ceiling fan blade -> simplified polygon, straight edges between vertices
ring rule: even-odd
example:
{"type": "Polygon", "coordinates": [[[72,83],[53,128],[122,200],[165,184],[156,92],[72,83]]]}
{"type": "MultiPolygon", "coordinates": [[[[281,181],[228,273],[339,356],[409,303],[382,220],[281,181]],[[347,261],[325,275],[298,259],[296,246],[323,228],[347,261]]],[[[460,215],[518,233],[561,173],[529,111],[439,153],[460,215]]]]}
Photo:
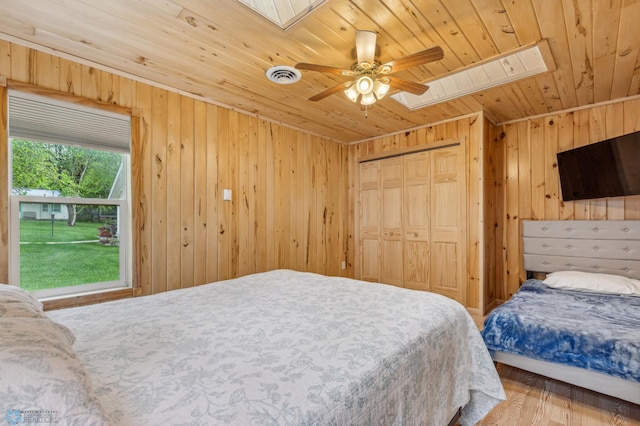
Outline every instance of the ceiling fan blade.
{"type": "Polygon", "coordinates": [[[397,89],[417,95],[421,95],[428,90],[429,86],[423,84],[417,83],[394,77],[388,77],[390,86],[397,89]]]}
{"type": "Polygon", "coordinates": [[[329,96],[342,90],[346,89],[347,85],[351,83],[352,82],[348,81],[335,86],[330,88],[324,91],[309,98],[310,101],[318,101],[323,99],[329,96]]]}
{"type": "Polygon", "coordinates": [[[353,71],[329,66],[313,64],[305,63],[299,63],[295,65],[295,69],[314,71],[326,73],[342,75],[347,76],[352,76],[354,75],[353,71]]]}
{"type": "Polygon", "coordinates": [[[406,56],[405,57],[382,64],[379,68],[384,74],[388,74],[403,70],[412,67],[421,65],[442,59],[444,55],[442,48],[438,46],[406,56]],[[384,71],[390,67],[390,71],[384,71]]]}
{"type": "Polygon", "coordinates": [[[372,31],[361,30],[357,30],[355,40],[356,46],[357,61],[359,65],[362,62],[368,62],[369,64],[373,64],[375,55],[377,33],[372,31]]]}

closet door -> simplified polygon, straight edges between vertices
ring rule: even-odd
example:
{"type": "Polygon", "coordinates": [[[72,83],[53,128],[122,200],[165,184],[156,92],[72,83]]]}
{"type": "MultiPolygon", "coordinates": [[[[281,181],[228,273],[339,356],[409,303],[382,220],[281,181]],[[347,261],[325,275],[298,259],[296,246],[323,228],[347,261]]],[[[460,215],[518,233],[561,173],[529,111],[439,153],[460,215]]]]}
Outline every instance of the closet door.
{"type": "Polygon", "coordinates": [[[380,282],[381,278],[380,262],[381,256],[380,238],[381,228],[381,197],[379,183],[380,185],[380,161],[364,162],[359,165],[360,199],[360,253],[361,279],[369,281],[380,282]]]}
{"type": "Polygon", "coordinates": [[[381,271],[381,282],[402,287],[403,283],[403,179],[403,157],[398,157],[380,160],[382,203],[382,216],[381,220],[382,226],[381,244],[382,248],[381,271]]]}
{"type": "Polygon", "coordinates": [[[430,201],[430,184],[431,156],[430,152],[422,152],[406,155],[403,159],[404,182],[403,187],[403,217],[404,231],[403,246],[404,258],[403,262],[404,272],[404,287],[420,290],[429,290],[430,270],[430,201]]]}
{"type": "Polygon", "coordinates": [[[430,219],[431,245],[431,273],[429,290],[452,298],[464,304],[466,293],[466,221],[466,177],[464,165],[464,151],[462,146],[456,146],[432,151],[431,173],[431,215],[430,219]]]}
{"type": "Polygon", "coordinates": [[[362,279],[442,294],[464,303],[466,296],[466,177],[463,145],[443,148],[363,163],[359,166],[360,188],[360,262],[362,279]]]}

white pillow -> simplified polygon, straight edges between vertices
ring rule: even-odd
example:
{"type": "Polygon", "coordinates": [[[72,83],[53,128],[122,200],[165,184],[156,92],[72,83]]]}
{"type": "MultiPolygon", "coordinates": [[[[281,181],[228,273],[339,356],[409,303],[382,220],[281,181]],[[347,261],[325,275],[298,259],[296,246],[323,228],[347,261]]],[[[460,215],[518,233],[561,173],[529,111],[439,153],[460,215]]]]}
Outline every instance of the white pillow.
{"type": "Polygon", "coordinates": [[[15,286],[4,284],[0,284],[0,317],[18,317],[41,318],[46,316],[43,311],[43,304],[35,298],[33,296],[23,289],[15,286]]]}
{"type": "Polygon", "coordinates": [[[48,416],[57,418],[60,424],[89,425],[110,424],[92,388],[88,374],[73,351],[63,326],[47,318],[0,318],[0,379],[0,400],[5,408],[11,410],[11,415],[20,418],[39,412],[47,411],[48,416]]]}
{"type": "Polygon", "coordinates": [[[559,289],[612,294],[629,295],[640,296],[640,280],[633,279],[622,276],[608,274],[594,273],[575,271],[559,271],[549,274],[543,282],[547,286],[559,289]]]}

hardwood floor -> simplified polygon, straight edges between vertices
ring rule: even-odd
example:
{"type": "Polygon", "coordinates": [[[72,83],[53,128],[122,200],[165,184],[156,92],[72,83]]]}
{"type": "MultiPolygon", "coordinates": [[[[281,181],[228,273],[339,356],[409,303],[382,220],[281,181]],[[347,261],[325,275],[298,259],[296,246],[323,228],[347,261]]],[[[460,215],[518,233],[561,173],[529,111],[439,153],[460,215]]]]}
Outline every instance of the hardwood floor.
{"type": "Polygon", "coordinates": [[[490,412],[478,425],[483,426],[495,425],[516,426],[593,426],[610,425],[623,426],[640,425],[640,406],[591,391],[505,365],[499,364],[497,368],[507,395],[507,399],[490,412]]]}

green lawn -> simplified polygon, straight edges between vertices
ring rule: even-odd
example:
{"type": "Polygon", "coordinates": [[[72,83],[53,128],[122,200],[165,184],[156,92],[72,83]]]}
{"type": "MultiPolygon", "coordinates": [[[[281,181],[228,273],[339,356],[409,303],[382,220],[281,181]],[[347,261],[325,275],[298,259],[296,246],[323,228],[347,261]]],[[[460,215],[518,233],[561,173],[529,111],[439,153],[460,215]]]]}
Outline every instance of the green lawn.
{"type": "Polygon", "coordinates": [[[51,221],[20,220],[20,286],[28,290],[36,290],[115,280],[119,280],[119,246],[101,245],[98,241],[98,228],[102,223],[79,222],[73,227],[67,226],[65,221],[54,221],[53,234],[51,221]],[[72,243],[77,241],[93,241],[82,243],[72,243]]]}
{"type": "Polygon", "coordinates": [[[53,226],[50,220],[20,220],[20,242],[60,242],[71,241],[94,240],[98,240],[98,227],[103,226],[103,223],[93,222],[77,222],[74,227],[67,226],[66,221],[55,220],[53,226]]]}

